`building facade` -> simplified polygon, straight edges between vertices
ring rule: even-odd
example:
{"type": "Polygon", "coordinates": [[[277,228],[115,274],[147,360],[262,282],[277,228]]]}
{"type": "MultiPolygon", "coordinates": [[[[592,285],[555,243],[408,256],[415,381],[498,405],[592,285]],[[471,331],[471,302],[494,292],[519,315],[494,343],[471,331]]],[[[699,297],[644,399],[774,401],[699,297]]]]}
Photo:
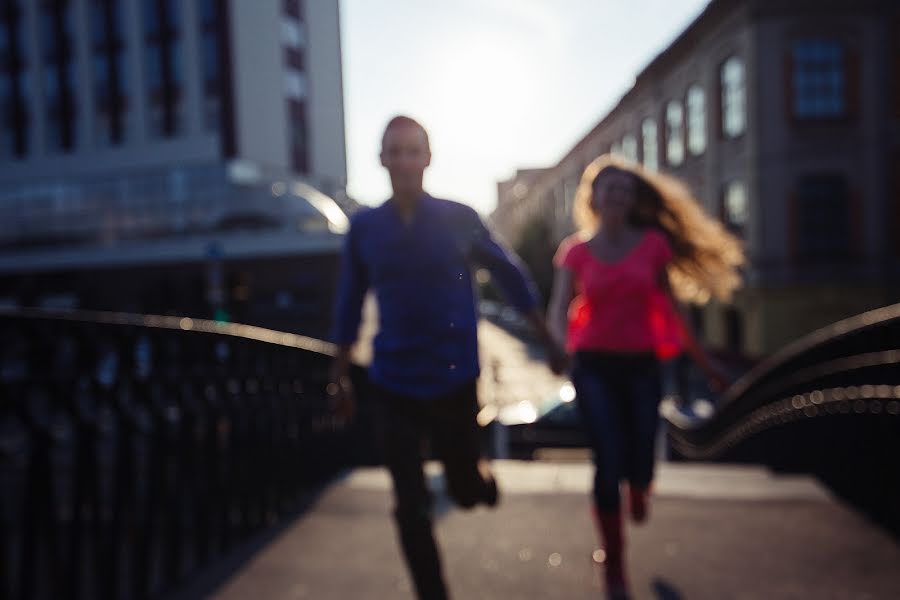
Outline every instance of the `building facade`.
{"type": "Polygon", "coordinates": [[[558,239],[571,232],[572,201],[582,170],[597,155],[611,151],[684,179],[709,211],[743,239],[749,259],[744,287],[733,306],[710,305],[698,316],[701,330],[712,345],[754,355],[764,355],[829,322],[898,300],[900,253],[897,233],[900,213],[900,5],[886,0],[840,0],[773,2],[766,0],[712,0],[703,13],[642,71],[619,103],[552,168],[530,185],[524,197],[499,200],[498,228],[513,233],[535,218],[551,222],[558,239]]]}
{"type": "Polygon", "coordinates": [[[124,203],[121,213],[151,211],[163,199],[178,203],[185,197],[202,197],[209,187],[220,196],[222,183],[300,179],[333,196],[342,197],[346,179],[338,0],[307,2],[284,0],[8,0],[0,17],[0,39],[4,58],[0,71],[0,210],[6,223],[27,219],[35,210],[71,220],[96,218],[92,205],[124,203]]]}
{"type": "MultiPolygon", "coordinates": [[[[215,265],[227,257],[258,260],[294,253],[334,255],[347,220],[337,204],[347,200],[343,92],[338,0],[5,0],[0,13],[0,302],[39,305],[42,293],[72,298],[40,274],[54,274],[59,282],[73,269],[125,268],[153,263],[176,271],[180,263],[215,265]]],[[[62,302],[85,308],[99,307],[76,298],[62,302]]],[[[308,294],[309,282],[293,295],[308,294]]]]}

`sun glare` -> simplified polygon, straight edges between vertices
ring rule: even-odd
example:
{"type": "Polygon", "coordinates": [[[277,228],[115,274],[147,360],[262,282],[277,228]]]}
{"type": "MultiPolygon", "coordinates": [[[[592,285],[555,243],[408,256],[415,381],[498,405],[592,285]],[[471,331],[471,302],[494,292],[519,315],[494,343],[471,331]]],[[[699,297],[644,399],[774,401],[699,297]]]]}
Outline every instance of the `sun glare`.
{"type": "Polygon", "coordinates": [[[446,133],[446,139],[466,137],[465,143],[471,144],[471,137],[474,131],[479,136],[490,135],[493,142],[501,141],[514,133],[530,110],[529,95],[522,92],[527,80],[525,66],[529,62],[527,49],[521,48],[519,42],[513,38],[506,38],[483,34],[472,37],[448,51],[433,72],[435,93],[434,114],[430,115],[437,139],[446,133]]]}

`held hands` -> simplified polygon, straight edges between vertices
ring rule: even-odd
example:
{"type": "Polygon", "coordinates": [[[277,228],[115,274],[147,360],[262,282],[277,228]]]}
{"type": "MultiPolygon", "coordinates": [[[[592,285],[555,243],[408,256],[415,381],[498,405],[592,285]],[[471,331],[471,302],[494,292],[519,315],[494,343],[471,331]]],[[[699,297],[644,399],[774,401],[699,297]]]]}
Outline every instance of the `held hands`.
{"type": "Polygon", "coordinates": [[[570,359],[561,345],[557,342],[549,328],[547,322],[542,314],[536,308],[526,315],[538,337],[544,345],[547,355],[547,361],[550,368],[554,374],[560,375],[566,372],[569,368],[570,359]]]}

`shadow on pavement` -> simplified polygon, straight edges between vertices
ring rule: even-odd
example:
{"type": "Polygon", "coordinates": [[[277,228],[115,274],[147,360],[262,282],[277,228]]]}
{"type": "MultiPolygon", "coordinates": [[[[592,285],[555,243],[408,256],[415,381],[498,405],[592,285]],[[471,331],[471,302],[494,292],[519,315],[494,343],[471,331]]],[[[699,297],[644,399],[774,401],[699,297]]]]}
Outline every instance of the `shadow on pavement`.
{"type": "Polygon", "coordinates": [[[208,598],[228,580],[243,567],[259,552],[269,545],[286,530],[295,524],[296,520],[312,510],[324,492],[336,483],[346,478],[349,472],[343,472],[304,493],[295,510],[285,515],[281,520],[239,544],[234,549],[212,561],[209,566],[177,584],[175,589],[162,593],[159,600],[192,600],[198,598],[208,598]]]}
{"type": "Polygon", "coordinates": [[[653,589],[656,595],[655,597],[659,600],[682,600],[683,598],[680,592],[665,580],[657,578],[653,582],[653,589]]]}

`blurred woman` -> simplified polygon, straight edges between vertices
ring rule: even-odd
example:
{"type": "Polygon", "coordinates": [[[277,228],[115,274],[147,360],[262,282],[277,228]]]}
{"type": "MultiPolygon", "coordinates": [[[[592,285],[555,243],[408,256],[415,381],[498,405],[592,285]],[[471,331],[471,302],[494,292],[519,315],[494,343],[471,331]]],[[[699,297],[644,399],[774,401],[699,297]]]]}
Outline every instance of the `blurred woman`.
{"type": "Polygon", "coordinates": [[[628,598],[619,482],[625,481],[632,520],[640,523],[647,518],[647,497],[654,471],[654,449],[661,392],[660,362],[686,351],[717,388],[727,386],[727,377],[712,363],[689,330],[676,301],[703,303],[714,296],[727,301],[740,283],[738,269],[745,260],[740,242],[705,212],[682,183],[613,155],[602,155],[585,168],[575,199],[575,220],[580,232],[563,241],[554,260],[556,271],[549,313],[554,334],[573,356],[572,378],[579,408],[593,450],[595,469],[593,510],[605,551],[605,578],[610,598],[628,598]]]}

